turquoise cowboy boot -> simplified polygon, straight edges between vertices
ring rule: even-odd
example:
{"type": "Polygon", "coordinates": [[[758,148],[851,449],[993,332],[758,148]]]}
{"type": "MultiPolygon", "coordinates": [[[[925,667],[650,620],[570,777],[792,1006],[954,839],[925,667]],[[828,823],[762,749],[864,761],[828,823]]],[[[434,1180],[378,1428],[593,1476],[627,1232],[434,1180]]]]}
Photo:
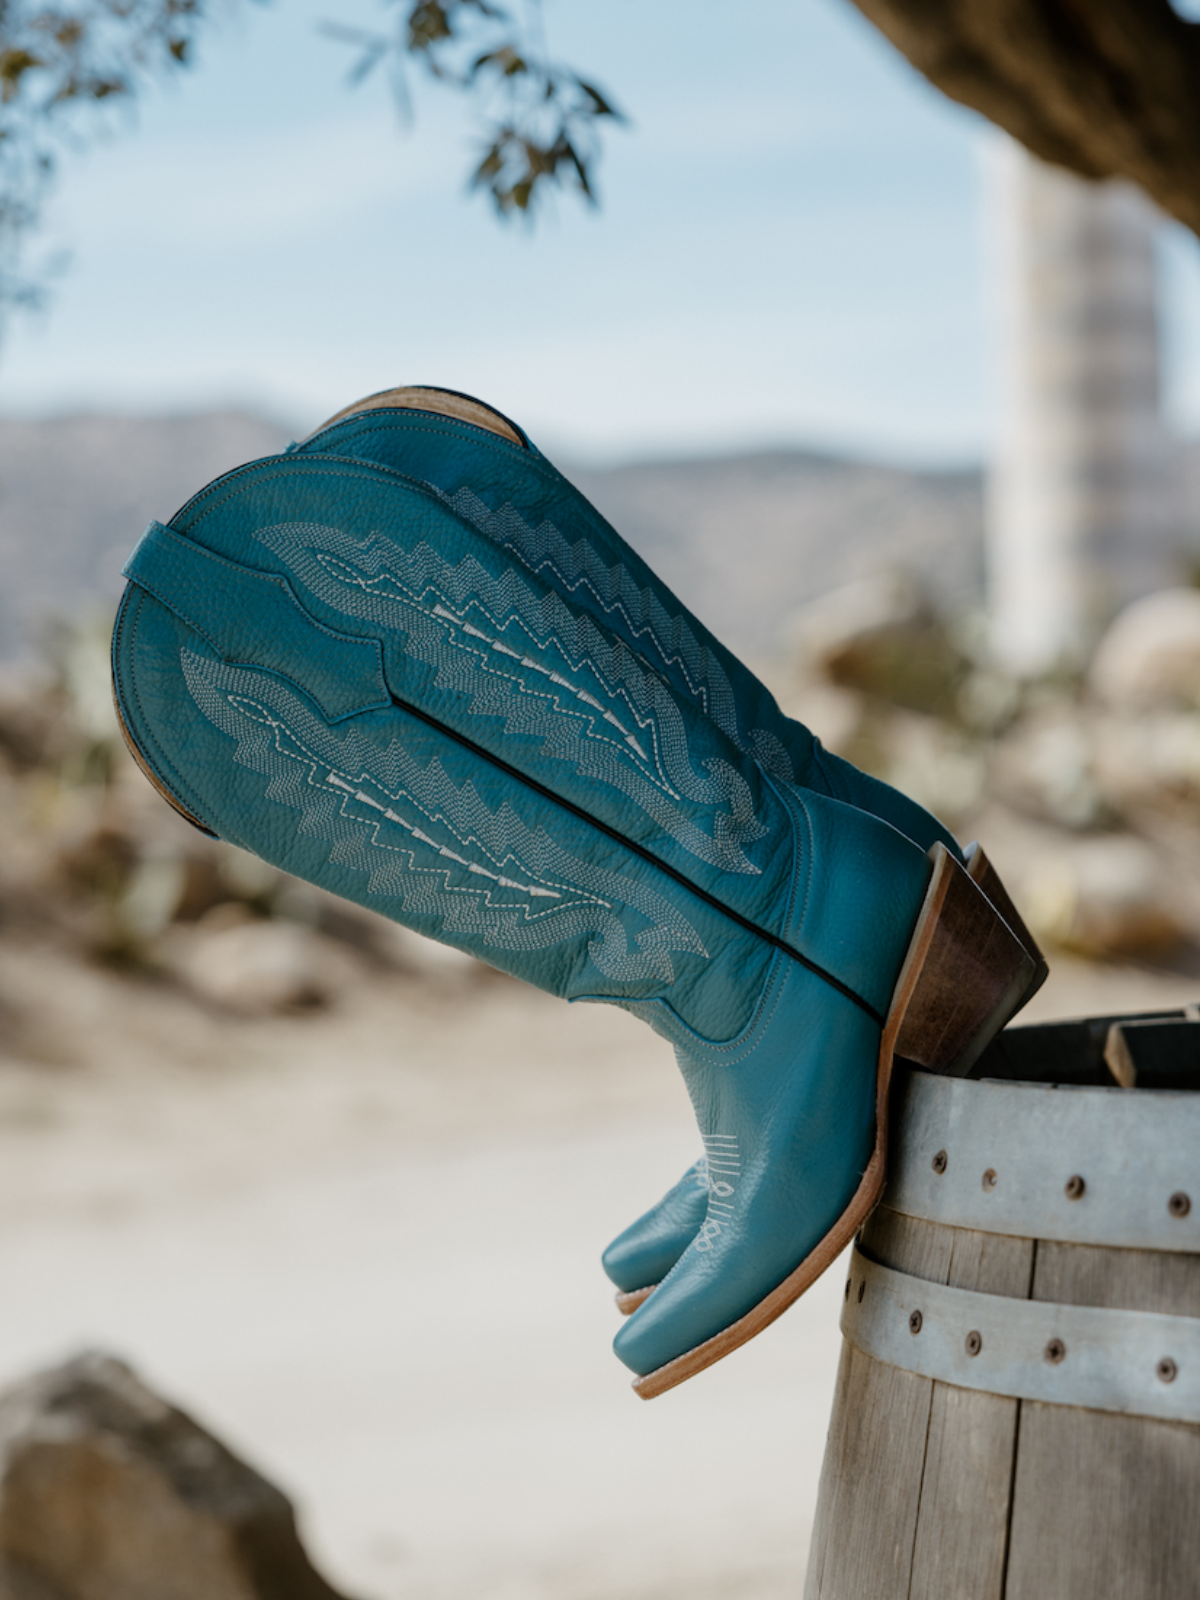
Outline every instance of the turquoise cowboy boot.
{"type": "MultiPolygon", "coordinates": [[[[957,854],[954,838],[936,818],[905,796],[824,750],[804,726],[782,714],[770,692],[702,626],[583,496],[548,462],[520,427],[472,397],[432,388],[400,388],[381,392],[343,410],[295,450],[382,463],[433,489],[524,566],[618,634],[651,670],[667,675],[678,693],[694,699],[742,749],[782,780],[848,801],[890,822],[925,849],[938,841],[957,854]]],[[[617,1306],[628,1315],[690,1244],[706,1213],[708,1193],[692,1169],[603,1252],[602,1265],[617,1289],[617,1306]]],[[[1030,998],[1046,975],[1046,964],[981,851],[968,851],[969,869],[1031,953],[1036,965],[1025,999],[1030,998]]]]}
{"type": "Polygon", "coordinates": [[[709,1198],[710,1173],[708,1157],[700,1157],[665,1196],[614,1239],[602,1254],[602,1266],[617,1291],[615,1298],[619,1310],[626,1316],[640,1305],[675,1264],[704,1222],[709,1198]]]}
{"type": "Polygon", "coordinates": [[[685,1378],[751,1336],[820,1273],[868,1214],[883,1183],[887,1087],[895,1052],[941,1069],[978,1051],[1010,1014],[1029,980],[1030,958],[944,846],[927,855],[888,823],[841,801],[782,782],[588,611],[571,603],[437,495],[369,462],[297,454],[253,463],[216,481],[164,526],[152,523],[130,561],[112,646],[117,707],[129,742],[160,791],[201,826],[308,880],[475,954],[565,998],[614,1002],[646,1018],[675,1043],[707,1146],[737,1171],[727,1201],[709,1195],[706,1222],[655,1295],[623,1327],[619,1351],[647,1396],[685,1378]]]}
{"type": "Polygon", "coordinates": [[[961,855],[951,833],[933,816],[907,797],[828,752],[805,726],[783,715],[770,691],[699,622],[577,489],[553,467],[521,429],[490,407],[470,397],[435,388],[411,387],[384,391],[346,408],[291,450],[299,454],[354,459],[384,465],[436,491],[465,519],[511,556],[516,566],[535,575],[614,635],[683,698],[708,714],[731,742],[774,778],[846,801],[885,819],[924,849],[936,842],[961,855]]]}
{"type": "MultiPolygon", "coordinates": [[[[605,1271],[616,1288],[615,1302],[622,1315],[629,1315],[643,1303],[692,1242],[707,1215],[709,1185],[718,1200],[722,1198],[729,1177],[714,1169],[707,1157],[701,1157],[657,1203],[644,1213],[608,1246],[600,1258],[605,1271]]],[[[981,847],[973,842],[964,853],[968,875],[979,886],[1030,955],[1032,966],[1029,984],[1014,1012],[1028,1002],[1049,972],[1045,960],[981,847]]]]}

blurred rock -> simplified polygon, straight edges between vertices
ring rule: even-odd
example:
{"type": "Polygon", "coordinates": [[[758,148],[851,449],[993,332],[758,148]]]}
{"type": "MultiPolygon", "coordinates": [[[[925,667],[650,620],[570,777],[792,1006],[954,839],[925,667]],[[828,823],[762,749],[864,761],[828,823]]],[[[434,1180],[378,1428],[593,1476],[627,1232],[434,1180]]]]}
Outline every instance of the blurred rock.
{"type": "Polygon", "coordinates": [[[67,716],[65,698],[47,675],[28,668],[9,667],[0,672],[0,751],[8,763],[18,770],[26,771],[45,764],[59,755],[67,733],[67,716]]]}
{"type": "Polygon", "coordinates": [[[187,865],[181,854],[169,851],[150,851],[137,861],[116,901],[115,911],[121,929],[136,945],[144,945],[157,938],[172,921],[183,900],[188,881],[187,865]]]}
{"type": "Polygon", "coordinates": [[[993,747],[989,764],[990,785],[995,795],[1020,810],[1070,829],[1091,828],[1105,820],[1108,812],[1093,769],[1093,732],[1087,715],[1069,699],[1037,710],[1014,725],[993,747]]]}
{"type": "Polygon", "coordinates": [[[809,679],[782,685],[777,697],[781,710],[788,716],[800,721],[814,733],[828,749],[843,755],[853,746],[863,730],[866,708],[862,694],[815,679],[809,679]]]}
{"type": "Polygon", "coordinates": [[[371,965],[451,988],[496,975],[496,970],[457,948],[428,939],[355,902],[343,899],[320,887],[277,873],[277,884],[270,898],[271,915],[310,927],[329,940],[365,956],[371,965]]]}
{"type": "Polygon", "coordinates": [[[341,1600],[312,1566],[298,1536],[293,1509],[285,1496],[185,1414],[150,1391],[123,1362],[100,1354],[87,1354],[16,1384],[0,1396],[0,1600],[341,1600]]]}
{"type": "Polygon", "coordinates": [[[801,676],[813,677],[917,711],[944,714],[951,712],[967,666],[914,580],[901,573],[881,573],[840,588],[796,611],[790,621],[788,633],[801,676]]]}
{"type": "Polygon", "coordinates": [[[219,877],[230,898],[246,902],[267,904],[278,891],[286,876],[283,872],[249,852],[223,841],[216,841],[212,847],[219,877]]]}
{"type": "Polygon", "coordinates": [[[285,1011],[326,1002],[349,975],[345,959],[339,961],[335,947],[301,923],[251,918],[245,908],[232,902],[216,907],[179,941],[172,964],[191,988],[206,999],[232,1011],[250,1015],[285,1011]]]}
{"type": "Polygon", "coordinates": [[[1022,684],[1016,679],[994,667],[975,667],[966,676],[957,694],[956,709],[963,724],[984,738],[997,736],[1012,724],[1022,709],[1022,684]]]}
{"type": "Polygon", "coordinates": [[[1184,813],[1200,822],[1200,713],[1184,711],[1161,711],[1132,716],[1098,718],[1092,736],[1092,768],[1098,789],[1113,809],[1135,816],[1148,812],[1184,813]]]}
{"type": "Polygon", "coordinates": [[[1018,902],[1032,932],[1039,940],[1091,958],[1161,956],[1181,943],[1185,930],[1172,905],[1171,888],[1154,850],[1145,842],[1129,835],[1106,835],[1084,840],[1063,839],[1055,852],[1041,857],[1027,868],[1018,889],[1018,902]]]}
{"type": "Polygon", "coordinates": [[[1132,710],[1200,705],[1200,589],[1163,590],[1132,603],[1119,614],[1102,639],[1091,664],[1088,683],[1096,697],[1108,705],[1132,710]]]}
{"type": "MultiPolygon", "coordinates": [[[[875,732],[876,752],[869,765],[890,783],[951,825],[979,804],[983,796],[987,770],[980,750],[954,727],[934,717],[895,710],[875,732]]],[[[867,755],[862,737],[854,753],[862,758],[867,755]]]]}
{"type": "Polygon", "coordinates": [[[377,946],[392,964],[416,977],[439,986],[452,987],[467,986],[496,975],[496,970],[473,956],[450,945],[437,942],[395,923],[379,919],[381,925],[376,932],[377,946]]]}
{"type": "Polygon", "coordinates": [[[71,708],[72,719],[76,732],[89,742],[115,741],[119,737],[112,685],[111,647],[112,617],[106,608],[82,612],[68,625],[59,624],[54,654],[57,658],[59,676],[71,708]]]}

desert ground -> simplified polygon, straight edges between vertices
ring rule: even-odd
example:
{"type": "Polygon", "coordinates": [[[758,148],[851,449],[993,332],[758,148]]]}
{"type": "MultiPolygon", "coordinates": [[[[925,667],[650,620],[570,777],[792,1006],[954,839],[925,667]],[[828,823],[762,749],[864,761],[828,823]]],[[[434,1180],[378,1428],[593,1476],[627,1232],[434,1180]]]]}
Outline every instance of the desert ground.
{"type": "MultiPolygon", "coordinates": [[[[838,1351],[838,1269],[764,1335],[722,1364],[656,1401],[640,1402],[608,1345],[618,1319],[597,1256],[605,1243],[694,1158],[695,1127],[668,1047],[630,1017],[602,1007],[569,1007],[506,979],[465,971],[386,975],[340,950],[337,995],[325,1008],[288,1015],[237,1017],[147,973],[120,975],[54,945],[9,934],[1,946],[4,1001],[21,1017],[0,1070],[0,1378],[14,1377],[84,1347],[108,1348],[197,1416],[295,1497],[308,1547],[327,1576],[359,1600],[415,1595],[619,1600],[683,1594],[757,1600],[800,1593],[838,1351]]],[[[1180,1004],[1200,994],[1197,978],[1061,960],[1028,1014],[1041,1017],[1180,1004]]]]}

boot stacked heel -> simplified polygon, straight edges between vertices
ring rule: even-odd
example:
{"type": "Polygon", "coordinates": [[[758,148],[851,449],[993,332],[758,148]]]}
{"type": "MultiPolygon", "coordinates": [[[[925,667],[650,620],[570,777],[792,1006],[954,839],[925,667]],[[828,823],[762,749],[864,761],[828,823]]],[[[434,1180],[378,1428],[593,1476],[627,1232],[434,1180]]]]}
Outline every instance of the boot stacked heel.
{"type": "Polygon", "coordinates": [[[1033,980],[1035,961],[991,900],[944,848],[935,844],[930,853],[934,871],[895,990],[884,1030],[881,1058],[898,1055],[926,1069],[951,1075],[963,1076],[1006,1021],[1013,1015],[1033,980]]]}
{"type": "Polygon", "coordinates": [[[1034,969],[1030,984],[1021,1001],[1022,1005],[1028,1002],[1041,987],[1048,975],[1049,969],[1046,959],[1011,898],[1002,880],[979,843],[974,841],[965,848],[964,859],[968,874],[987,897],[1028,952],[1034,965],[1034,969]]]}

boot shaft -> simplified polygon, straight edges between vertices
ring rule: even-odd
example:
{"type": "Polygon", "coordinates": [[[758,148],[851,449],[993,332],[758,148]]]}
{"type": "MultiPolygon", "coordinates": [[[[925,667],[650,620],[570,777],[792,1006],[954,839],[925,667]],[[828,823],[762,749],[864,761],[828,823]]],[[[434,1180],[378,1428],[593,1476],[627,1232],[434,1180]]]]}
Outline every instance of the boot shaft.
{"type": "MultiPolygon", "coordinates": [[[[736,748],[751,755],[771,777],[844,800],[889,822],[926,850],[937,841],[959,855],[951,833],[921,806],[825,750],[806,726],[784,715],[767,687],[711,634],[577,489],[548,461],[520,428],[478,403],[440,391],[402,390],[393,394],[403,404],[389,405],[386,393],[318,430],[297,451],[366,460],[390,467],[433,489],[524,569],[533,572],[612,631],[680,696],[704,710],[736,748]],[[451,415],[437,413],[445,404],[454,408],[451,415]]],[[[731,561],[740,558],[731,530],[731,561]]]]}
{"type": "Polygon", "coordinates": [[[380,467],[292,457],[254,464],[210,486],[165,528],[153,524],[126,569],[131,581],[114,636],[114,674],[124,723],[149,766],[189,813],[275,863],[565,996],[647,1006],[661,1024],[703,1039],[728,1040],[746,1030],[777,958],[811,964],[880,1014],[921,892],[902,891],[897,915],[871,887],[877,853],[904,858],[914,882],[926,871],[921,853],[883,822],[836,801],[779,784],[673,684],[657,676],[593,615],[545,584],[436,496],[380,467]],[[864,942],[864,915],[887,927],[864,942]]]}

